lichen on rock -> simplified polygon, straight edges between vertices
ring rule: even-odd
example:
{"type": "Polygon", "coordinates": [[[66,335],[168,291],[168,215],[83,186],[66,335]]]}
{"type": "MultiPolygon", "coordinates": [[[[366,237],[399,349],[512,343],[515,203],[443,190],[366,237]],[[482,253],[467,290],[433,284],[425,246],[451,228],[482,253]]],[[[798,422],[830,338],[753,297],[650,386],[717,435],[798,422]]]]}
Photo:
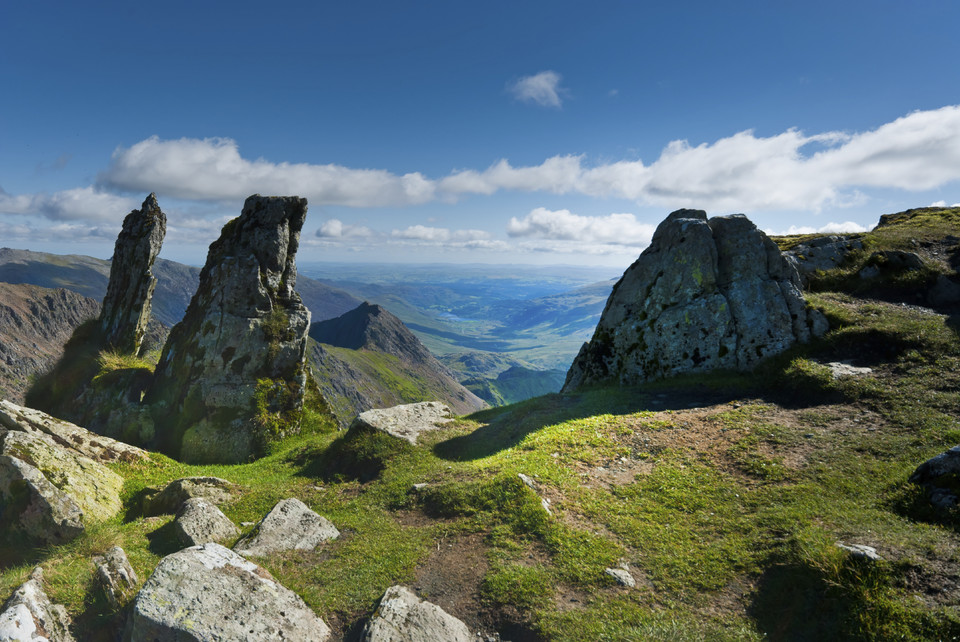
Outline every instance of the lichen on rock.
{"type": "Polygon", "coordinates": [[[826,330],[826,320],[820,312],[808,308],[800,291],[798,273],[769,238],[742,214],[709,219],[701,210],[679,210],[670,214],[658,227],[649,246],[614,287],[591,342],[585,343],[570,369],[563,390],[567,393],[587,384],[611,381],[629,385],[685,373],[722,369],[749,370],[762,360],[826,330]]]}
{"type": "Polygon", "coordinates": [[[211,245],[198,288],[182,320],[171,331],[144,402],[152,406],[158,445],[165,453],[189,462],[240,462],[262,453],[267,443],[298,430],[306,379],[305,353],[310,314],[294,289],[296,274],[295,256],[307,209],[306,198],[253,196],[247,198],[241,216],[226,224],[219,239],[211,245]]]}

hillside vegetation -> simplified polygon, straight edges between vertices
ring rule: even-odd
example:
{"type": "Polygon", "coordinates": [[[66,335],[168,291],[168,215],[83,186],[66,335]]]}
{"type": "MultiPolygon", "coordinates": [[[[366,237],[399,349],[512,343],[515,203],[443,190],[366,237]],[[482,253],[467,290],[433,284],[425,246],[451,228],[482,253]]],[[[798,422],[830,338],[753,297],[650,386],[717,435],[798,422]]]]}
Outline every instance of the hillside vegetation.
{"type": "Polygon", "coordinates": [[[91,557],[119,543],[143,581],[163,556],[177,549],[170,516],[144,517],[140,507],[147,489],[187,475],[214,475],[238,483],[242,493],[221,508],[236,524],[258,521],[279,499],[296,496],[337,525],[343,536],[312,552],[279,553],[257,560],[284,585],[294,590],[345,639],[353,639],[387,587],[402,582],[486,635],[498,632],[504,640],[955,640],[960,634],[960,510],[934,510],[922,489],[906,481],[918,464],[960,442],[960,317],[914,306],[916,290],[955,270],[960,223],[954,210],[922,211],[863,235],[865,250],[834,271],[816,275],[808,301],[825,311],[832,328],[824,337],[767,361],[754,372],[677,378],[637,388],[600,387],[569,395],[550,395],[469,415],[411,445],[383,436],[344,434],[331,429],[319,410],[306,413],[303,434],[274,445],[268,457],[238,466],[188,466],[155,454],[149,463],[114,465],[125,478],[125,514],[89,531],[70,544],[26,551],[9,541],[0,550],[0,595],[7,595],[41,564],[49,595],[73,615],[79,640],[106,640],[124,616],[125,604],[114,610],[95,589],[91,557]],[[866,285],[858,275],[873,251],[905,245],[936,258],[922,275],[898,273],[866,285]],[[842,360],[871,372],[836,378],[826,364],[842,360]],[[836,543],[874,546],[878,562],[851,555],[836,543]],[[605,571],[628,569],[637,585],[627,589],[605,571]]]}

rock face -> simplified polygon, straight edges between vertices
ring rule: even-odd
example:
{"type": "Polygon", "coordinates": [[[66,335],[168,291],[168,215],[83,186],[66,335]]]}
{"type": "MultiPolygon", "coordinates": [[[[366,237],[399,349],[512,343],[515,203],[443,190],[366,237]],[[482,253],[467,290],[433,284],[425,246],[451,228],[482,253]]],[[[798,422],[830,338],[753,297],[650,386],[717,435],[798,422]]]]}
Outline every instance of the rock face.
{"type": "Polygon", "coordinates": [[[0,397],[22,404],[32,377],[53,367],[62,354],[64,345],[78,326],[97,315],[99,308],[97,301],[65,289],[52,289],[23,284],[0,283],[0,397]]]}
{"type": "Polygon", "coordinates": [[[369,410],[358,415],[350,427],[351,430],[377,430],[415,445],[420,434],[429,431],[438,429],[453,419],[450,409],[445,405],[439,402],[422,402],[395,406],[390,408],[369,410]]]}
{"type": "Polygon", "coordinates": [[[806,286],[811,276],[818,271],[826,271],[840,266],[851,252],[863,248],[862,242],[855,236],[830,235],[816,238],[806,243],[800,244],[783,253],[797,270],[802,284],[806,286]]]}
{"type": "Polygon", "coordinates": [[[233,548],[240,554],[246,556],[262,556],[270,553],[291,550],[313,550],[321,543],[339,537],[339,531],[330,521],[314,512],[298,499],[290,498],[278,502],[270,512],[264,517],[251,534],[239,540],[233,548]]]}
{"type": "Polygon", "coordinates": [[[152,405],[159,448],[168,454],[188,462],[240,462],[262,452],[264,445],[278,437],[282,425],[298,429],[306,378],[304,357],[310,314],[294,289],[296,274],[295,256],[307,209],[306,200],[298,197],[264,197],[257,195],[247,198],[241,216],[224,226],[221,236],[210,247],[197,290],[182,321],[172,329],[156,370],[155,380],[144,401],[152,405]]]}
{"type": "Polygon", "coordinates": [[[475,639],[463,622],[432,603],[420,600],[414,593],[405,587],[397,585],[387,589],[377,609],[365,627],[361,635],[361,642],[470,642],[475,639]]]}
{"type": "Polygon", "coordinates": [[[799,341],[804,342],[828,329],[824,315],[805,306],[797,274],[770,239],[742,214],[708,219],[703,210],[679,210],[669,215],[658,227],[649,246],[614,287],[591,342],[585,344],[569,370],[563,391],[567,393],[587,384],[609,381],[631,384],[687,373],[724,368],[745,370],[799,341]]]}
{"type": "Polygon", "coordinates": [[[189,499],[183,503],[173,523],[175,532],[178,538],[184,546],[192,546],[234,538],[241,533],[234,523],[221,512],[217,506],[203,498],[198,497],[189,499]]]}
{"type": "Polygon", "coordinates": [[[370,409],[433,399],[441,400],[459,414],[468,414],[485,407],[485,402],[463,386],[449,369],[438,361],[401,320],[379,305],[365,303],[335,319],[313,323],[309,335],[322,346],[314,344],[309,355],[321,392],[341,426],[346,426],[357,414],[370,409]],[[404,386],[398,386],[396,380],[404,380],[404,386]]]}
{"type": "Polygon", "coordinates": [[[51,603],[42,586],[42,569],[37,567],[31,575],[30,579],[18,588],[0,611],[0,640],[9,641],[62,642],[75,642],[69,631],[70,620],[64,607],[51,603]]]}
{"type": "Polygon", "coordinates": [[[166,231],[166,216],[160,209],[155,194],[151,193],[144,201],[141,209],[130,212],[125,218],[122,229],[116,241],[107,291],[102,303],[99,325],[105,346],[129,354],[139,354],[150,316],[151,299],[157,280],[152,274],[151,269],[160,250],[166,231]]]}
{"type": "Polygon", "coordinates": [[[210,543],[202,546],[190,547],[162,559],[135,599],[124,637],[129,642],[147,640],[165,642],[196,640],[261,640],[322,641],[329,639],[330,631],[326,624],[294,593],[274,580],[267,571],[218,544],[210,543]]]}
{"type": "Polygon", "coordinates": [[[0,509],[3,513],[3,527],[14,529],[30,540],[53,544],[66,542],[78,536],[88,524],[107,519],[118,513],[123,508],[119,496],[123,486],[123,479],[103,465],[63,445],[43,434],[14,431],[0,431],[0,509]]]}

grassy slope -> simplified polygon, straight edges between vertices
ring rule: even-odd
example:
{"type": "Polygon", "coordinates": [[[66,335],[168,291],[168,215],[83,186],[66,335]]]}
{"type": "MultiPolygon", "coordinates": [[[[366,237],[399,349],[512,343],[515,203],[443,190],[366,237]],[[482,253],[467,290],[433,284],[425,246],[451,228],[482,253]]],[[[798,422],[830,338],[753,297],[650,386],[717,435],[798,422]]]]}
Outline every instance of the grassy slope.
{"type": "Polygon", "coordinates": [[[810,298],[828,313],[833,329],[822,340],[770,361],[754,374],[683,378],[636,389],[601,389],[568,396],[551,395],[479,413],[426,437],[420,447],[398,446],[383,438],[351,438],[321,429],[284,442],[266,459],[240,466],[186,466],[157,455],[152,464],[118,468],[126,478],[126,514],[64,546],[38,551],[3,551],[0,596],[8,595],[36,563],[43,565],[49,593],[75,616],[80,639],[98,639],[118,617],[94,591],[91,555],[122,544],[142,579],[174,546],[167,516],[146,519],[136,511],[144,487],[186,475],[219,475],[240,484],[243,493],[223,509],[236,523],[257,521],[278,499],[295,495],[334,522],[344,536],[316,552],[276,555],[259,560],[283,583],[301,594],[339,633],[352,634],[387,586],[403,582],[467,620],[473,630],[500,630],[506,639],[596,640],[945,639],[960,635],[960,543],[958,514],[933,514],[919,490],[904,482],[918,463],[960,442],[960,342],[958,320],[907,307],[822,292],[810,298]],[[868,376],[834,380],[820,361],[850,359],[874,369],[868,376]],[[834,545],[838,541],[874,546],[884,559],[874,564],[852,559],[834,545]],[[620,588],[603,570],[625,562],[639,583],[636,589],[620,588]],[[533,476],[539,495],[550,500],[551,515],[516,474],[533,476]]]}

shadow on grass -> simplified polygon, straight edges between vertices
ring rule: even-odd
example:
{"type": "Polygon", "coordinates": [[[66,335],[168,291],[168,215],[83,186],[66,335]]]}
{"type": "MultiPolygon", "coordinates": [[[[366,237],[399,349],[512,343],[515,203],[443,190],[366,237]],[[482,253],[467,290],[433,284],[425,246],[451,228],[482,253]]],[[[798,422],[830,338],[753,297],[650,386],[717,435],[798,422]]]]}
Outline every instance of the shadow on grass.
{"type": "Polygon", "coordinates": [[[846,622],[851,618],[853,606],[835,590],[828,586],[819,572],[806,566],[791,564],[782,564],[770,567],[759,578],[753,600],[747,610],[767,639],[774,641],[841,640],[859,639],[844,631],[846,622]]]}
{"type": "Polygon", "coordinates": [[[149,550],[156,555],[163,557],[183,549],[184,547],[176,535],[173,520],[151,532],[146,534],[149,550]]]}

